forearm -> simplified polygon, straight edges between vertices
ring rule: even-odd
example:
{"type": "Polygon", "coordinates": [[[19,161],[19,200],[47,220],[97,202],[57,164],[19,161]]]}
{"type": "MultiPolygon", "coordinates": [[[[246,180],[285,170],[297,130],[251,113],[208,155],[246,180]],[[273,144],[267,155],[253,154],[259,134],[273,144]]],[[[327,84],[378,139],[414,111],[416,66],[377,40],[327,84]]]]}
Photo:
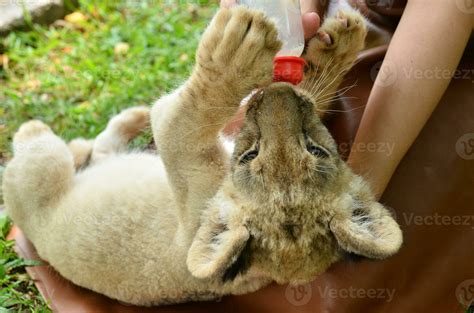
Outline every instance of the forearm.
{"type": "Polygon", "coordinates": [[[465,48],[473,27],[472,16],[462,12],[456,5],[455,1],[446,0],[434,1],[409,1],[391,44],[368,101],[348,162],[356,172],[366,177],[377,196],[381,196],[398,164],[414,141],[438,103],[450,82],[465,48]],[[391,149],[369,152],[364,149],[369,143],[383,144],[391,149]],[[430,15],[425,15],[428,7],[430,15]],[[429,16],[426,20],[420,17],[429,16]]]}

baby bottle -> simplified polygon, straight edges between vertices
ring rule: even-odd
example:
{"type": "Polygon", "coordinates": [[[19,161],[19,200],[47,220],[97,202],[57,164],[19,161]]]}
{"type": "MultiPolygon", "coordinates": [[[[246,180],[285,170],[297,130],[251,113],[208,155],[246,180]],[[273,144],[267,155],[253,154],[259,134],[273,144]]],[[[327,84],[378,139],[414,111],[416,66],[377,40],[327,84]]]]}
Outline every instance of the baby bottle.
{"type": "Polygon", "coordinates": [[[300,7],[299,0],[239,0],[239,4],[244,5],[250,8],[257,9],[263,11],[269,18],[273,20],[278,30],[279,38],[283,43],[282,49],[278,53],[274,61],[274,81],[285,81],[296,85],[302,81],[305,62],[300,56],[303,52],[305,46],[304,33],[302,22],[302,17],[300,7]]]}

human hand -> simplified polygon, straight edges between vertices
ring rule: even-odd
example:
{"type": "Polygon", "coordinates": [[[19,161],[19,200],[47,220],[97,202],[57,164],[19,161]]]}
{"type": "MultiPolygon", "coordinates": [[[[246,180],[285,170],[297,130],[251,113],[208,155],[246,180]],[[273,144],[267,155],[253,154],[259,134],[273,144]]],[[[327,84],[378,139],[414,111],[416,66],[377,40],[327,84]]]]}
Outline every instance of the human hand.
{"type": "Polygon", "coordinates": [[[317,0],[300,0],[301,9],[302,13],[302,19],[305,36],[305,40],[307,41],[311,39],[316,35],[321,23],[321,19],[318,13],[317,0]]]}
{"type": "MultiPolygon", "coordinates": [[[[300,0],[302,15],[302,21],[305,35],[305,39],[307,41],[315,36],[320,26],[320,21],[321,21],[320,17],[317,12],[317,0],[300,0]]],[[[237,4],[237,0],[221,0],[221,7],[231,7],[237,4]]]]}

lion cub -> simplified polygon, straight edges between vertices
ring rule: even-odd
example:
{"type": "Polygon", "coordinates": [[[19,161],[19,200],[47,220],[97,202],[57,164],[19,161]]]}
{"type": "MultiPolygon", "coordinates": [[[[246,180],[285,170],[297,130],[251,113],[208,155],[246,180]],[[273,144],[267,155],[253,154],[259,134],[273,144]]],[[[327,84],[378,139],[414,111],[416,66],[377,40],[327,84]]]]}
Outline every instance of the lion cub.
{"type": "Polygon", "coordinates": [[[14,138],[14,157],[6,169],[4,180],[5,202],[10,215],[34,244],[40,256],[65,277],[76,284],[125,302],[140,305],[161,305],[196,300],[209,300],[228,294],[240,294],[254,291],[274,281],[281,284],[309,282],[348,252],[379,259],[395,254],[403,241],[400,228],[383,206],[375,201],[369,189],[361,178],[353,174],[338,155],[334,141],[316,113],[322,109],[361,49],[366,32],[364,20],[359,13],[350,11],[341,12],[325,21],[319,36],[310,42],[306,56],[310,65],[304,82],[298,87],[283,83],[271,84],[273,58],[281,46],[274,25],[261,13],[242,8],[220,10],[204,34],[197,52],[197,63],[188,81],[174,93],[159,100],[151,110],[151,121],[158,154],[117,152],[138,129],[132,126],[146,124],[147,109],[132,109],[116,117],[91,147],[88,142],[74,142],[69,147],[40,121],[28,122],[21,127],[14,138]],[[250,100],[243,127],[231,156],[220,141],[219,132],[235,113],[241,100],[253,90],[262,87],[250,100]],[[91,165],[75,174],[75,170],[93,149],[91,165]]]}

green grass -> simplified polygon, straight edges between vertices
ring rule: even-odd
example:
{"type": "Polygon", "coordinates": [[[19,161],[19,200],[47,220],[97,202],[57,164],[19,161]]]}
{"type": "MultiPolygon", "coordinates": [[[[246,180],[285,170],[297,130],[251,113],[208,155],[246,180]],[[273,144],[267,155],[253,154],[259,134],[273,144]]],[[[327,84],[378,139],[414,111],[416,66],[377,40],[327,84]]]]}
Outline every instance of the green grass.
{"type": "MultiPolygon", "coordinates": [[[[149,105],[152,101],[180,84],[191,71],[198,39],[217,6],[214,1],[198,0],[193,1],[131,0],[103,1],[81,0],[78,10],[86,18],[81,21],[61,22],[49,27],[33,25],[33,30],[26,32],[14,32],[0,39],[0,80],[0,168],[11,156],[11,140],[14,133],[23,122],[32,119],[39,119],[47,123],[59,135],[67,141],[77,137],[92,138],[104,129],[109,118],[128,106],[149,105]],[[126,43],[129,47],[128,51],[120,53],[114,51],[119,43],[126,43]]],[[[13,242],[5,239],[11,223],[5,215],[0,215],[0,312],[49,312],[47,305],[24,270],[25,266],[32,265],[31,261],[22,260],[13,252],[13,242]]]]}
{"type": "Polygon", "coordinates": [[[0,312],[50,312],[44,299],[39,295],[37,290],[30,277],[25,272],[25,266],[38,265],[40,263],[19,258],[13,250],[14,242],[5,239],[11,227],[11,222],[5,214],[0,213],[0,312]]]}
{"type": "Polygon", "coordinates": [[[196,45],[203,30],[216,8],[214,2],[202,1],[119,0],[100,1],[82,0],[79,11],[87,18],[79,23],[66,23],[53,27],[34,26],[33,31],[12,33],[1,41],[0,52],[8,57],[8,66],[0,68],[0,160],[11,158],[10,145],[12,136],[20,124],[30,119],[39,119],[51,126],[56,133],[67,140],[77,137],[93,138],[104,128],[109,118],[126,107],[148,104],[165,92],[169,91],[182,82],[192,67],[196,45]],[[127,43],[130,48],[126,54],[114,54],[114,48],[121,42],[127,43]]]}

